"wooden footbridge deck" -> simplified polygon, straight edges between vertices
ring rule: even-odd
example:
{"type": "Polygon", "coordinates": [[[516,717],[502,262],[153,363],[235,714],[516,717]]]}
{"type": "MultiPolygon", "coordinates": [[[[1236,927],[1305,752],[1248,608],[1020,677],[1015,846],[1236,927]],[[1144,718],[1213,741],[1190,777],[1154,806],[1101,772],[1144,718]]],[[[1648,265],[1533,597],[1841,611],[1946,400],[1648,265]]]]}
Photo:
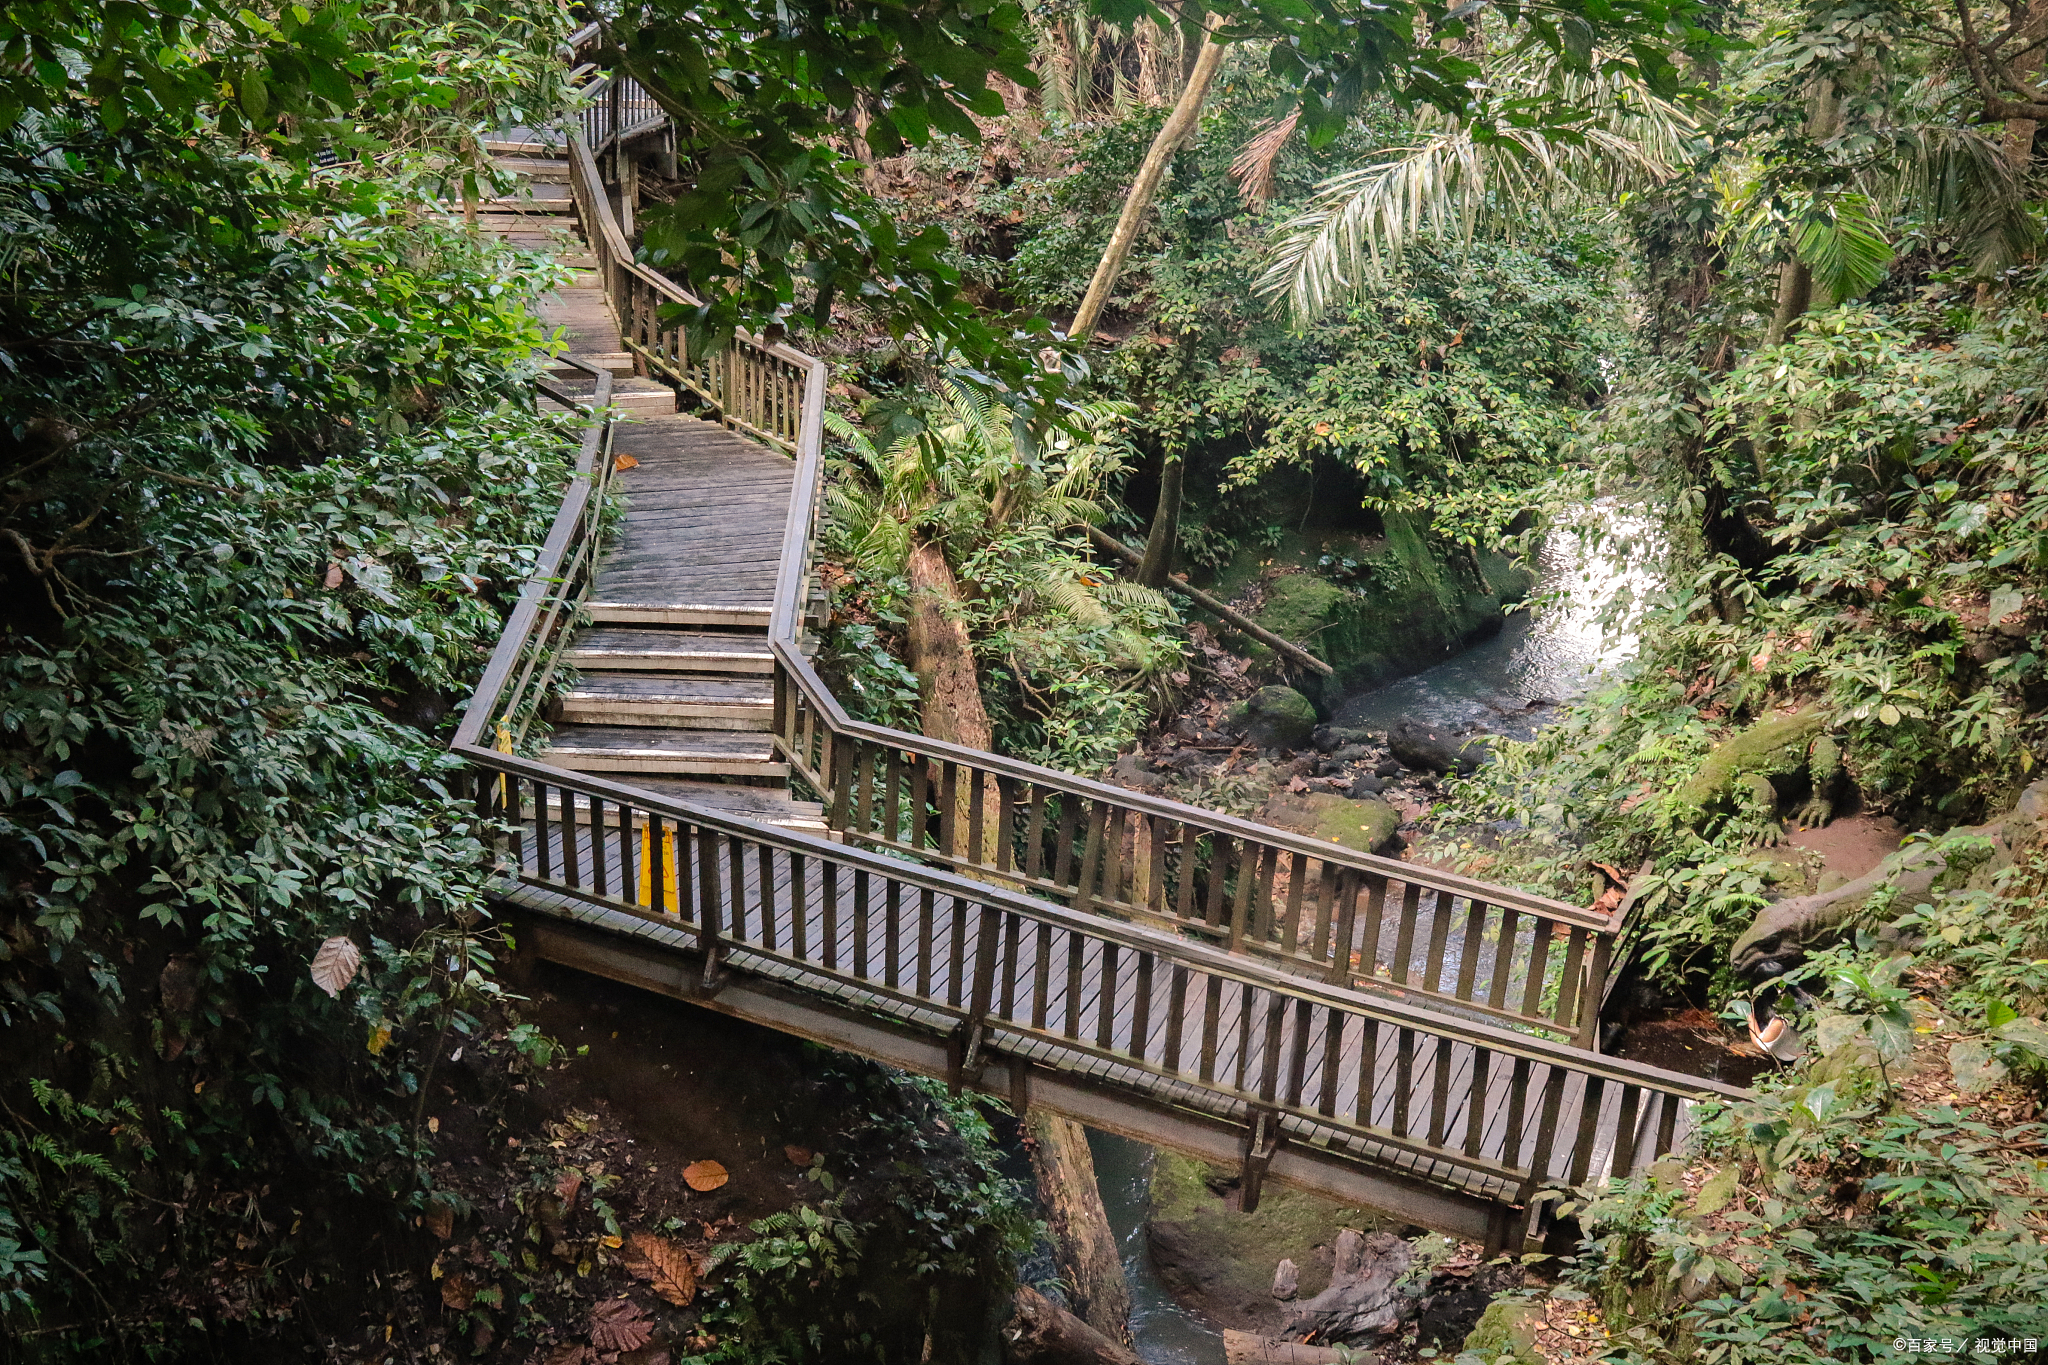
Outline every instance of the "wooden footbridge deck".
{"type": "Polygon", "coordinates": [[[488,226],[528,242],[557,241],[576,275],[547,309],[572,342],[543,400],[591,411],[569,494],[455,742],[472,764],[479,815],[506,828],[497,894],[531,952],[1242,1170],[1248,1204],[1270,1177],[1499,1247],[1520,1234],[1538,1188],[1623,1175],[1671,1149],[1694,1101],[1744,1092],[1602,1056],[1594,1049],[1620,918],[1313,841],[1277,829],[851,720],[806,659],[812,525],[820,488],[825,365],[799,352],[742,335],[724,355],[691,363],[658,309],[691,297],[632,258],[615,195],[630,203],[633,142],[663,127],[631,82],[600,82],[567,138],[508,146],[535,188],[489,206],[488,226]],[[602,515],[611,493],[623,493],[623,520],[602,515]]]}

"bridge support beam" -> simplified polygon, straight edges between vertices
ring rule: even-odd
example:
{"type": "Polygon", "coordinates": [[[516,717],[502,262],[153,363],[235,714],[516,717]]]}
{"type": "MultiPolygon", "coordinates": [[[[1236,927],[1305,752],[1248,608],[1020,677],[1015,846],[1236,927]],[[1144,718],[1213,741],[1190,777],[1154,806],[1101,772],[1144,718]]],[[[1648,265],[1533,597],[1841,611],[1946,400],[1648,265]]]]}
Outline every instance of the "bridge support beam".
{"type": "Polygon", "coordinates": [[[958,1021],[935,1016],[928,1027],[841,1004],[730,970],[715,996],[703,990],[702,956],[681,942],[667,944],[502,903],[523,954],[677,999],[938,1080],[953,1080],[998,1098],[1043,1108],[1093,1128],[1170,1150],[1221,1168],[1243,1170],[1252,1182],[1245,1208],[1255,1207],[1258,1192],[1268,1180],[1494,1248],[1516,1247],[1511,1231],[1523,1212],[1513,1206],[1414,1179],[1394,1170],[1369,1167],[1310,1145],[1278,1142],[1278,1128],[1256,1148],[1245,1122],[1185,1109],[1133,1093],[1110,1090],[1068,1073],[1006,1054],[999,1045],[981,1045],[975,1068],[965,1067],[967,1039],[958,1031],[958,1021]]]}

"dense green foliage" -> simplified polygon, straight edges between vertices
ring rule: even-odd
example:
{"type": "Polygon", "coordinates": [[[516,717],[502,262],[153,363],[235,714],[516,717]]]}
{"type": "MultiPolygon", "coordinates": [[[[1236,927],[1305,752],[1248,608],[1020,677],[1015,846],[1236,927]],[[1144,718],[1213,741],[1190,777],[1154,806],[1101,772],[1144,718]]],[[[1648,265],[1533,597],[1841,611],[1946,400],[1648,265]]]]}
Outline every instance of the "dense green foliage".
{"type": "Polygon", "coordinates": [[[1014,1278],[1014,1264],[1039,1232],[1018,1187],[999,1173],[1001,1155],[987,1120],[972,1100],[952,1095],[942,1085],[863,1063],[843,1061],[834,1068],[843,1094],[842,1130],[833,1158],[815,1157],[807,1174],[823,1198],[753,1223],[754,1240],[722,1246],[713,1259],[725,1269],[718,1306],[704,1320],[721,1341],[702,1361],[785,1362],[970,1358],[1014,1278]]]}
{"type": "Polygon", "coordinates": [[[13,1056],[0,1163],[14,1248],[9,1309],[81,1348],[110,1347],[188,1299],[195,1325],[233,1306],[252,1323],[289,1314],[301,1251],[335,1228],[308,1219],[307,1244],[279,1231],[313,1200],[419,1200],[423,1151],[415,1103],[437,1036],[467,1032],[492,989],[479,898],[480,830],[446,788],[453,771],[435,736],[472,681],[560,496],[574,435],[532,412],[523,378],[542,337],[521,302],[547,269],[356,187],[336,202],[285,172],[231,158],[163,182],[143,163],[112,184],[96,172],[121,162],[103,134],[77,133],[103,154],[89,170],[16,141],[3,188],[15,222],[59,204],[67,216],[21,243],[35,287],[9,295],[8,410],[19,415],[9,481],[4,723],[8,941],[2,1016],[13,1056]],[[177,1278],[238,1217],[228,1206],[276,1180],[307,1192],[268,1212],[264,1254],[209,1289],[177,1278]],[[314,947],[348,934],[366,954],[356,982],[331,1002],[305,974],[314,947]],[[110,261],[117,223],[158,225],[110,261]],[[156,1212],[167,1201],[190,1209],[173,1236],[156,1212]]]}

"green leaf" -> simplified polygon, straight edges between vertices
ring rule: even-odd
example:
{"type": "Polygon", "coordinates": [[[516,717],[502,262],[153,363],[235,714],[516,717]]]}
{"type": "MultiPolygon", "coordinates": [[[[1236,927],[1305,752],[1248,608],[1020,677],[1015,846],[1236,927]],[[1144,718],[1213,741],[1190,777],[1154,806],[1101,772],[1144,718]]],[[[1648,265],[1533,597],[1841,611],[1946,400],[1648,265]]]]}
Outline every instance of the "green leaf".
{"type": "Polygon", "coordinates": [[[1988,1089],[2006,1077],[2008,1070],[1995,1056],[1990,1045],[1980,1040],[1964,1040],[1951,1045],[1948,1055],[1949,1063],[1958,1089],[1966,1094],[1988,1089]]]}
{"type": "Polygon", "coordinates": [[[2018,1018],[2018,1011],[2008,1003],[1993,1001],[1986,1008],[1987,1028],[1994,1031],[2009,1022],[2018,1018]]]}
{"type": "Polygon", "coordinates": [[[1881,723],[1887,726],[1897,725],[1902,718],[1899,708],[1889,703],[1880,706],[1876,714],[1881,723]]]}
{"type": "Polygon", "coordinates": [[[2048,1028],[2039,1020],[2028,1018],[2017,1018],[2007,1021],[1994,1030],[2000,1039],[2017,1044],[2038,1059],[2048,1060],[2048,1028]]]}
{"type": "Polygon", "coordinates": [[[1988,622],[1994,625],[2006,617],[2021,612],[2024,607],[2024,594],[2017,588],[2011,585],[2003,585],[1991,592],[1987,614],[1988,622]]]}

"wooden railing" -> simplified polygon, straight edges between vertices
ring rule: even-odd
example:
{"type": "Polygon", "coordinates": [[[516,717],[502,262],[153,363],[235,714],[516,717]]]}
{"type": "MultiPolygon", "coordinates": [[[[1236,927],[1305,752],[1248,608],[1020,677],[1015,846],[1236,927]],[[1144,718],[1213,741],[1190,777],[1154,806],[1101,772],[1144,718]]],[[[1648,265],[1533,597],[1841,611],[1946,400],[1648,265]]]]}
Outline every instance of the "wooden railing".
{"type": "Polygon", "coordinates": [[[458,727],[456,746],[475,746],[481,739],[509,751],[523,742],[541,704],[546,698],[564,647],[576,623],[578,609],[587,596],[602,549],[603,516],[613,468],[610,452],[611,423],[603,418],[611,402],[612,375],[571,357],[562,362],[590,376],[594,389],[588,403],[543,382],[538,391],[571,411],[584,411],[591,417],[580,441],[569,486],[532,570],[523,585],[485,674],[458,727]]]}
{"type": "Polygon", "coordinates": [[[529,888],[685,935],[710,992],[728,972],[754,973],[856,1007],[912,1020],[959,1041],[962,1077],[971,1082],[978,1060],[1000,1055],[1087,1075],[1092,1083],[1249,1125],[1265,1114],[1286,1141],[1344,1161],[1389,1167],[1499,1203],[1524,1203],[1537,1185],[1625,1175],[1673,1148],[1683,1099],[1741,1098],[1746,1092],[1304,977],[1274,964],[868,851],[665,800],[645,791],[466,744],[457,749],[492,777],[473,787],[480,821],[509,829],[500,874],[529,888]]]}

